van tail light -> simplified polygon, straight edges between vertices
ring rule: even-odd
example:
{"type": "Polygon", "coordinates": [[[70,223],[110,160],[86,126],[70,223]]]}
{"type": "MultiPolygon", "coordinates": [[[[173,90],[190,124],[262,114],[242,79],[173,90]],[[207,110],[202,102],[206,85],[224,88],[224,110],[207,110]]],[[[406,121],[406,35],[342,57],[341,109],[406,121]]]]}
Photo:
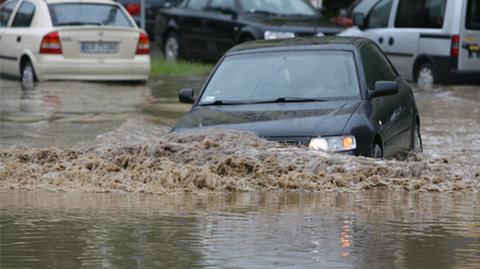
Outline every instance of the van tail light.
{"type": "Polygon", "coordinates": [[[51,32],[44,36],[41,43],[40,50],[40,54],[62,54],[61,42],[59,37],[58,32],[51,32]]]}
{"type": "Polygon", "coordinates": [[[451,56],[454,57],[458,57],[459,53],[460,40],[460,36],[458,35],[453,35],[451,39],[451,56]]]}
{"type": "Polygon", "coordinates": [[[140,14],[141,8],[140,4],[136,3],[130,3],[126,5],[126,8],[129,14],[133,16],[139,16],[140,14]]]}
{"type": "Polygon", "coordinates": [[[141,32],[139,38],[136,53],[138,55],[146,55],[150,53],[150,47],[149,38],[147,34],[143,32],[141,32]]]}

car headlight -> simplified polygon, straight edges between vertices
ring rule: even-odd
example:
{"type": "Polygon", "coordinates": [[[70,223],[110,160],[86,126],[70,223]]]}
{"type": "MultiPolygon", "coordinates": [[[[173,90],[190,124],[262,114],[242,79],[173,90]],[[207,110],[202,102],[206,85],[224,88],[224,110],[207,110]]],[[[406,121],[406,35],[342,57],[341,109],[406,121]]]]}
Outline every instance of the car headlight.
{"type": "Polygon", "coordinates": [[[325,35],[321,32],[317,32],[316,35],[316,37],[324,37],[325,35]]]}
{"type": "Polygon", "coordinates": [[[348,151],[356,149],[356,140],[354,136],[346,135],[344,136],[320,137],[316,138],[312,138],[309,144],[309,149],[319,150],[329,152],[339,152],[348,151]]]}
{"type": "Polygon", "coordinates": [[[268,40],[277,39],[290,38],[294,38],[295,36],[296,35],[292,32],[281,32],[269,31],[265,31],[264,36],[265,39],[268,40]]]}

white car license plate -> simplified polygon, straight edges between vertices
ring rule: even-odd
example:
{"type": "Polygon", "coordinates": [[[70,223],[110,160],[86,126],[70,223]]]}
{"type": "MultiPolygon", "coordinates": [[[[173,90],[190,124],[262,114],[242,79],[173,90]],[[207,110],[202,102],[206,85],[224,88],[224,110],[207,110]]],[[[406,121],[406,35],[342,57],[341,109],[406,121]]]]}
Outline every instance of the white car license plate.
{"type": "Polygon", "coordinates": [[[118,42],[81,42],[81,52],[85,54],[113,54],[118,53],[118,50],[119,46],[118,42]]]}

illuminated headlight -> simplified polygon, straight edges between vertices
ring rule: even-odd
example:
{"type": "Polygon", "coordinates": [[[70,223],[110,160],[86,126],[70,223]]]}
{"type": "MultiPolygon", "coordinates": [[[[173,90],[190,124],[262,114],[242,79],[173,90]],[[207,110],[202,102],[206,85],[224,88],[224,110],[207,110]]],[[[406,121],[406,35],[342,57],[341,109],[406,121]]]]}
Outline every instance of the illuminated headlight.
{"type": "Polygon", "coordinates": [[[294,38],[295,36],[296,35],[292,32],[279,32],[269,31],[265,31],[264,36],[265,39],[268,40],[277,39],[290,38],[294,38]]]}
{"type": "Polygon", "coordinates": [[[314,138],[310,140],[309,147],[310,149],[319,150],[329,152],[339,152],[348,151],[356,149],[356,140],[354,136],[347,135],[345,136],[323,137],[314,138]]]}

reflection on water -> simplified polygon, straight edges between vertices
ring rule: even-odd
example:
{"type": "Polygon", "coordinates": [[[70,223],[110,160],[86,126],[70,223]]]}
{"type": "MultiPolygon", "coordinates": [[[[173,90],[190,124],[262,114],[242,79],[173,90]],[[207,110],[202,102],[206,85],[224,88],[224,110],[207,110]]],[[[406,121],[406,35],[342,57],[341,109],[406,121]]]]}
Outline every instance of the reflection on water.
{"type": "Polygon", "coordinates": [[[164,81],[160,78],[153,80],[146,85],[132,84],[69,82],[46,82],[40,83],[33,88],[22,88],[18,81],[0,79],[0,147],[7,147],[13,144],[22,144],[42,146],[69,146],[93,140],[97,135],[113,130],[126,120],[141,117],[165,125],[173,125],[176,119],[188,110],[189,106],[177,103],[177,91],[182,88],[189,87],[200,88],[203,78],[169,78],[164,81]]]}
{"type": "Polygon", "coordinates": [[[163,196],[120,194],[50,193],[42,192],[4,191],[0,193],[1,225],[1,268],[97,268],[102,267],[125,268],[269,268],[275,267],[304,268],[480,268],[480,194],[415,194],[386,192],[336,193],[263,193],[227,194],[203,196],[187,195],[163,196]]]}

